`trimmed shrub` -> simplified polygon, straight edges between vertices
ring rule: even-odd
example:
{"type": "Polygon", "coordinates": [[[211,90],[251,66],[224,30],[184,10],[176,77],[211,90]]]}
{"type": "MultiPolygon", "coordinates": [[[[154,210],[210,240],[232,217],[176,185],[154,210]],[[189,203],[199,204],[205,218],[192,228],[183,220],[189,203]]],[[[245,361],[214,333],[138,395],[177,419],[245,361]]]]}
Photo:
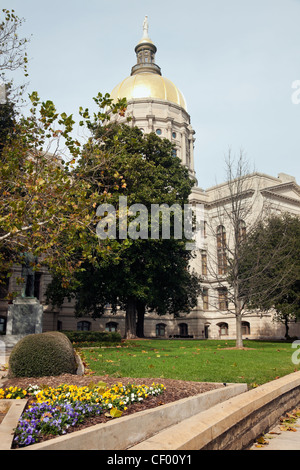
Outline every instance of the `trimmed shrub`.
{"type": "Polygon", "coordinates": [[[90,331],[64,331],[64,334],[68,337],[71,342],[76,344],[85,343],[112,343],[121,342],[121,336],[118,332],[90,331]]]}
{"type": "Polygon", "coordinates": [[[32,377],[55,376],[66,373],[76,374],[77,366],[74,349],[69,339],[63,333],[56,332],[47,332],[39,334],[32,334],[24,337],[17,343],[10,354],[9,363],[9,377],[32,377]]]}

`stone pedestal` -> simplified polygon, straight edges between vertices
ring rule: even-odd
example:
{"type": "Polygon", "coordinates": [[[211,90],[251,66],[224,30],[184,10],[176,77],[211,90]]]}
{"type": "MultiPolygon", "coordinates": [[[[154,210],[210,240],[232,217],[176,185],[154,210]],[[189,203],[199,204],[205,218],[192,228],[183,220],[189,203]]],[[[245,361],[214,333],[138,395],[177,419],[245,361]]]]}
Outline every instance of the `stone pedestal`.
{"type": "Polygon", "coordinates": [[[42,328],[43,308],[39,301],[35,298],[27,298],[17,297],[13,302],[13,304],[8,307],[7,319],[6,336],[10,335],[17,336],[21,335],[24,336],[29,334],[42,333],[42,328]]]}

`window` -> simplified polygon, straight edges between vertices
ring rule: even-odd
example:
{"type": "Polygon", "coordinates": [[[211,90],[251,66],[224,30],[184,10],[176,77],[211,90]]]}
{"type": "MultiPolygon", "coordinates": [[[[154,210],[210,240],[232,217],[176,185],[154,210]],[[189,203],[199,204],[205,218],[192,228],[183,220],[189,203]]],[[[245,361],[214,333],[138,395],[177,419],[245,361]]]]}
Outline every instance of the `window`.
{"type": "Polygon", "coordinates": [[[207,254],[204,250],[201,254],[201,259],[202,271],[202,275],[207,275],[207,254]]]}
{"type": "Polygon", "coordinates": [[[228,302],[227,289],[225,288],[221,288],[223,289],[219,289],[218,293],[219,301],[219,309],[222,310],[228,310],[228,302]]]}
{"type": "Polygon", "coordinates": [[[161,135],[162,133],[161,129],[156,129],[156,133],[157,135],[161,135]]]}
{"type": "Polygon", "coordinates": [[[157,337],[161,337],[165,336],[165,329],[166,325],[162,323],[156,325],[156,335],[157,337]]]}
{"type": "Polygon", "coordinates": [[[188,336],[188,325],[185,323],[181,323],[180,325],[179,323],[180,335],[181,336],[188,336]]]}
{"type": "Polygon", "coordinates": [[[86,321],[79,321],[77,324],[77,330],[80,331],[89,331],[90,329],[90,322],[86,321]]]}
{"type": "Polygon", "coordinates": [[[249,335],[250,333],[250,324],[251,323],[243,321],[245,322],[242,322],[242,335],[249,335]]]}
{"type": "Polygon", "coordinates": [[[175,140],[176,136],[176,132],[172,132],[172,136],[175,140]]]}
{"type": "Polygon", "coordinates": [[[114,332],[117,331],[118,323],[114,322],[108,322],[105,327],[105,330],[110,332],[114,332]]]}
{"type": "Polygon", "coordinates": [[[238,242],[241,242],[245,240],[246,236],[246,223],[242,220],[240,220],[239,223],[238,240],[238,242]]]}
{"type": "Polygon", "coordinates": [[[5,334],[6,332],[6,317],[2,317],[1,315],[0,320],[0,334],[5,334]]]}
{"type": "Polygon", "coordinates": [[[172,149],[172,156],[175,157],[177,156],[177,150],[176,149],[172,149]]]}
{"type": "Polygon", "coordinates": [[[202,292],[203,309],[204,310],[209,310],[209,304],[208,289],[206,288],[204,288],[202,292]]]}
{"type": "Polygon", "coordinates": [[[227,269],[226,250],[226,231],[224,226],[220,225],[217,229],[217,252],[218,270],[218,274],[221,275],[226,274],[227,269]]]}
{"type": "Polygon", "coordinates": [[[218,324],[219,328],[219,335],[222,336],[228,335],[228,324],[226,323],[222,323],[218,324]]]}

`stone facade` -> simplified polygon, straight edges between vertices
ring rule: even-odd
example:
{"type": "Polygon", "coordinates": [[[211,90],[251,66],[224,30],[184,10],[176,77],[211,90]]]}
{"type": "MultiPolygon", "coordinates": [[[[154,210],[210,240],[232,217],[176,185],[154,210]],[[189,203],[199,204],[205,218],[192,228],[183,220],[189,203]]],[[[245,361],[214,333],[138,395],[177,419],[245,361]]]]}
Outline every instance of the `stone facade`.
{"type": "Polygon", "coordinates": [[[131,118],[130,125],[138,127],[145,133],[155,132],[163,138],[169,139],[175,146],[174,155],[178,156],[184,165],[189,169],[191,176],[195,177],[194,164],[194,131],[190,123],[190,117],[186,110],[175,103],[167,102],[163,100],[155,99],[143,99],[139,99],[128,101],[127,116],[131,118]]]}

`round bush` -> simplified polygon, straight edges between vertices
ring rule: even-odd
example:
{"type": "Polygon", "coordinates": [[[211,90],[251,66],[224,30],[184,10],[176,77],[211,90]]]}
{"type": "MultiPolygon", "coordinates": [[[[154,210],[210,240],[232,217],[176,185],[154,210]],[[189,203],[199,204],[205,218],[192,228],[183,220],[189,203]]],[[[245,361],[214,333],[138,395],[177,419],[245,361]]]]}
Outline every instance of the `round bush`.
{"type": "Polygon", "coordinates": [[[69,339],[63,334],[59,332],[47,332],[45,333],[28,335],[20,340],[15,346],[10,354],[9,363],[9,377],[32,377],[55,376],[66,373],[75,374],[77,367],[74,349],[69,339]]]}

